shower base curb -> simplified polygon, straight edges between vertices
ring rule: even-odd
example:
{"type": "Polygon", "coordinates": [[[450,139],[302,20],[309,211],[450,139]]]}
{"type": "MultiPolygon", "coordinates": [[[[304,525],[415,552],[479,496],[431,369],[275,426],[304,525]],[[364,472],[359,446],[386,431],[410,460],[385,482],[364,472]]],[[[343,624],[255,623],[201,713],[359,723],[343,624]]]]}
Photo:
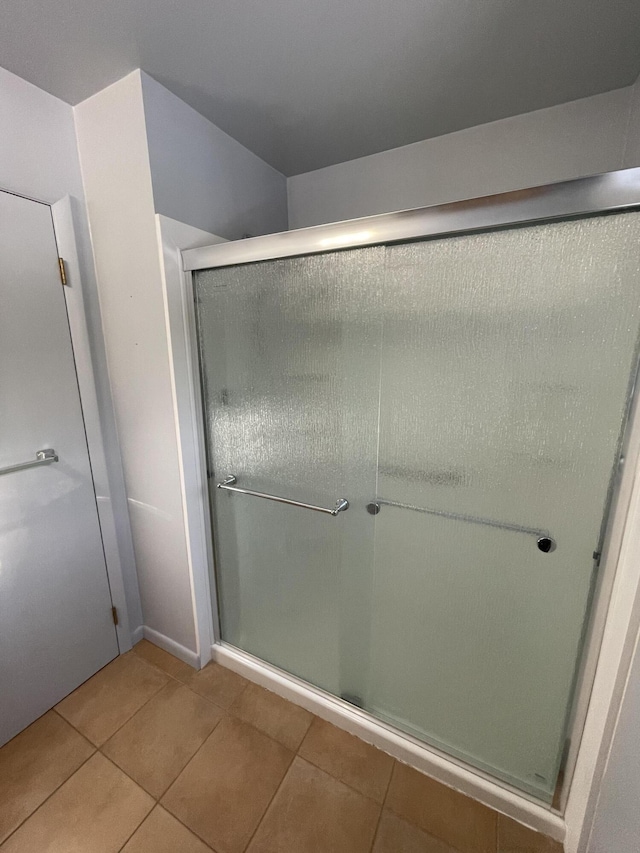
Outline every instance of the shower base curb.
{"type": "Polygon", "coordinates": [[[382,722],[378,721],[367,713],[245,652],[222,642],[211,647],[213,660],[356,736],[442,783],[533,829],[561,842],[565,839],[566,825],[562,816],[546,808],[525,795],[497,784],[488,777],[472,771],[461,763],[382,722]]]}

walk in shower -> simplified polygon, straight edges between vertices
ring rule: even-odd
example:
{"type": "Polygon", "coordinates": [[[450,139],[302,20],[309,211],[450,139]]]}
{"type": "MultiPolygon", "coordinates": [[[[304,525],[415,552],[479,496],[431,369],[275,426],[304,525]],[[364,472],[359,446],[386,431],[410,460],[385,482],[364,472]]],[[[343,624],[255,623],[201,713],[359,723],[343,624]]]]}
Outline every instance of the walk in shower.
{"type": "Polygon", "coordinates": [[[374,717],[543,802],[551,803],[571,727],[574,700],[634,388],[640,323],[640,175],[633,171],[421,211],[410,211],[185,252],[193,279],[215,553],[215,579],[222,640],[365,710],[374,717]]]}

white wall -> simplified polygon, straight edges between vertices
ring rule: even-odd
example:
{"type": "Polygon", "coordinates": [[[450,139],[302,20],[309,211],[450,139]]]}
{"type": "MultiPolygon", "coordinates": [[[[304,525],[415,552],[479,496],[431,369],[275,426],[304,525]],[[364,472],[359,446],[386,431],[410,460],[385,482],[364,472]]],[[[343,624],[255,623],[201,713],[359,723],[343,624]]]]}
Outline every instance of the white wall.
{"type": "Polygon", "coordinates": [[[141,599],[144,625],[177,644],[180,655],[190,660],[189,651],[195,658],[196,644],[187,557],[167,343],[140,72],[136,71],[77,106],[74,111],[80,156],[95,257],[109,371],[122,454],[141,599]]]}
{"type": "Polygon", "coordinates": [[[286,178],[146,74],[142,73],[142,86],[153,191],[156,212],[228,239],[239,239],[247,234],[256,235],[285,230],[288,226],[286,178]]]}
{"type": "Polygon", "coordinates": [[[293,177],[288,179],[289,225],[292,229],[397,210],[449,202],[564,180],[640,164],[640,144],[625,149],[633,98],[638,96],[633,87],[623,89],[475,127],[293,177]]]}
{"type": "Polygon", "coordinates": [[[0,125],[2,129],[0,136],[0,182],[3,188],[42,200],[53,202],[68,192],[80,200],[84,199],[75,138],[72,107],[0,67],[0,125]]]}
{"type": "Polygon", "coordinates": [[[52,204],[66,195],[70,196],[77,240],[85,306],[101,423],[92,423],[85,409],[85,418],[90,447],[97,441],[104,449],[107,465],[105,470],[94,464],[94,478],[100,509],[108,560],[115,560],[122,575],[123,591],[131,628],[141,623],[141,612],[120,458],[107,374],[95,275],[75,133],[72,107],[0,67],[0,69],[0,187],[52,204]]]}

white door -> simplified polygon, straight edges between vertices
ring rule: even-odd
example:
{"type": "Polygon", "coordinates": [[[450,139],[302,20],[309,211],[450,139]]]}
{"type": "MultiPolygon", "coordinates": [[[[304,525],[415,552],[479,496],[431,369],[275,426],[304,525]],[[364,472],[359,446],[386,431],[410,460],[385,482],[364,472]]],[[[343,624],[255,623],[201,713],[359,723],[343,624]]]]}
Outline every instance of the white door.
{"type": "Polygon", "coordinates": [[[89,458],[50,207],[0,191],[0,744],[4,743],[119,654],[89,458]],[[37,453],[53,449],[58,459],[29,467],[13,467],[36,461],[37,453]]]}

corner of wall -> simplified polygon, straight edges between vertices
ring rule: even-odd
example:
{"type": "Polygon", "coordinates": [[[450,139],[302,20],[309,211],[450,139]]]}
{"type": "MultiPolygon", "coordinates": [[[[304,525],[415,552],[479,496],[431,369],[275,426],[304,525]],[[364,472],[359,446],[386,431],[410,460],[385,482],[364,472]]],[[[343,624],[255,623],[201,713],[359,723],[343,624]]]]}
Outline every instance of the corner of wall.
{"type": "Polygon", "coordinates": [[[170,218],[229,239],[239,239],[247,233],[254,235],[286,230],[288,226],[286,177],[145,72],[140,72],[155,211],[170,218]]]}
{"type": "Polygon", "coordinates": [[[623,161],[624,168],[640,167],[640,75],[631,89],[631,96],[625,142],[623,161]]]}
{"type": "Polygon", "coordinates": [[[177,441],[174,422],[151,172],[143,97],[143,73],[138,69],[75,107],[74,116],[93,245],[108,368],[122,461],[143,618],[130,617],[132,627],[142,625],[184,648],[194,650],[196,644],[179,481],[177,441]],[[149,464],[156,458],[161,464],[149,464]]]}

